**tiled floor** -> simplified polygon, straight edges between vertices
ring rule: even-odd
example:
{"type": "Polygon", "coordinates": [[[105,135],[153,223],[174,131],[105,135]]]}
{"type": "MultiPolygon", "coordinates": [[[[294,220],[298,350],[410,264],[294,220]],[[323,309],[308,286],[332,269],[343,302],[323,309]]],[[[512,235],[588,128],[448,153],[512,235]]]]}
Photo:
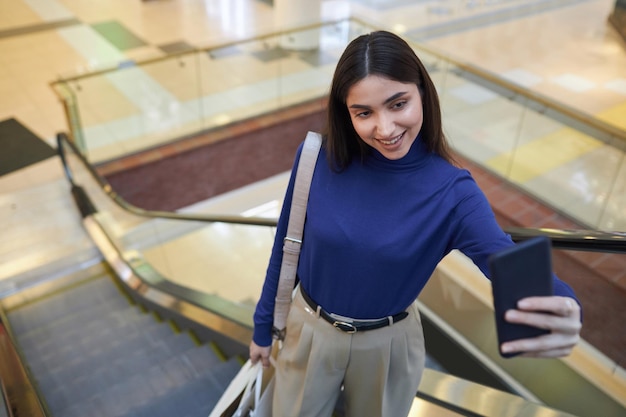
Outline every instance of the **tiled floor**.
{"type": "MultiPolygon", "coordinates": [[[[200,127],[222,124],[278,106],[325,93],[333,63],[352,33],[341,29],[322,32],[320,53],[287,52],[276,48],[277,40],[232,46],[207,54],[190,55],[139,67],[131,64],[175,52],[248,38],[275,30],[274,11],[268,2],[253,0],[224,1],[210,0],[104,0],[93,3],[79,0],[0,0],[0,119],[14,117],[51,143],[56,132],[68,130],[64,110],[49,84],[56,79],[116,66],[126,69],[70,84],[79,96],[81,115],[92,157],[102,159],[141,148],[200,127]]],[[[626,131],[626,50],[606,21],[614,0],[549,0],[420,1],[325,0],[321,2],[323,19],[336,19],[352,14],[376,26],[391,29],[436,51],[485,70],[626,131]]],[[[517,181],[519,185],[594,228],[626,231],[626,162],[624,151],[577,133],[542,114],[530,112],[445,68],[432,74],[440,89],[448,135],[456,149],[467,157],[517,181]]],[[[0,248],[4,290],[20,285],[13,279],[37,267],[79,253],[86,263],[96,255],[81,229],[74,222],[76,216],[58,165],[52,160],[0,179],[0,225],[12,239],[3,239],[0,248]]]]}

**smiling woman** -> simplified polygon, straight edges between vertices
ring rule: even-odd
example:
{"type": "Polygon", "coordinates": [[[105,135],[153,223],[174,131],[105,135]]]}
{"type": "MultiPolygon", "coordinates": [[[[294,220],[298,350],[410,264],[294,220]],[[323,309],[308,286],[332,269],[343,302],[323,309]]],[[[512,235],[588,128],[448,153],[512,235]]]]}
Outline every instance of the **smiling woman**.
{"type": "MultiPolygon", "coordinates": [[[[416,300],[440,261],[454,249],[462,251],[489,277],[488,258],[493,254],[514,245],[497,223],[489,203],[468,172],[453,165],[442,124],[438,95],[426,69],[407,43],[392,33],[382,31],[356,37],[347,47],[338,62],[332,82],[323,141],[312,178],[297,273],[299,281],[287,320],[284,345],[277,355],[273,416],[330,416],[340,392],[344,392],[345,416],[381,416],[400,417],[407,416],[421,378],[425,359],[424,338],[416,300]]],[[[530,357],[566,356],[577,342],[580,329],[580,309],[572,289],[552,275],[555,296],[527,297],[505,315],[508,322],[548,329],[547,335],[502,343],[501,350],[530,357]]],[[[269,366],[274,307],[299,159],[302,150],[300,146],[286,193],[263,289],[254,317],[254,333],[250,348],[251,361],[269,366]]]]}
{"type": "MultiPolygon", "coordinates": [[[[373,132],[356,131],[362,126],[354,122],[354,115],[367,115],[354,110],[364,106],[366,110],[375,110],[371,106],[387,105],[387,109],[392,110],[389,106],[392,102],[401,115],[405,115],[409,113],[418,118],[413,121],[402,119],[405,124],[409,122],[413,127],[410,133],[416,135],[407,140],[413,141],[419,132],[428,150],[436,153],[449,162],[454,161],[442,128],[440,104],[436,89],[425,67],[408,44],[392,33],[380,31],[367,37],[367,41],[352,42],[347,47],[337,65],[332,82],[328,106],[327,135],[327,154],[336,163],[336,169],[340,171],[349,165],[354,154],[363,156],[369,152],[369,145],[365,137],[373,132]],[[406,104],[410,112],[399,111],[406,104]],[[371,96],[377,92],[377,101],[371,96]]],[[[404,130],[399,127],[393,127],[399,131],[394,133],[378,132],[379,139],[392,141],[404,130]]],[[[391,123],[385,117],[393,112],[386,112],[380,115],[382,122],[391,123]]],[[[380,128],[389,129],[389,125],[380,128]]]]}
{"type": "Polygon", "coordinates": [[[420,94],[415,84],[403,83],[374,75],[370,75],[357,83],[351,88],[346,101],[354,128],[361,139],[388,159],[392,160],[402,158],[408,153],[422,126],[423,116],[420,94]]]}

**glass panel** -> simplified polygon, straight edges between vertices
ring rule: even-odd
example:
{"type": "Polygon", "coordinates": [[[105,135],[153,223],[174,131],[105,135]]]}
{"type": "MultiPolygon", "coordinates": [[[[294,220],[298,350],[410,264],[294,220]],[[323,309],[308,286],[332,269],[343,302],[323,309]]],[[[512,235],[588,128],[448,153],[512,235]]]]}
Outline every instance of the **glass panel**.
{"type": "Polygon", "coordinates": [[[149,264],[169,280],[183,286],[207,293],[216,295],[236,303],[244,304],[253,309],[261,292],[273,239],[273,232],[270,227],[235,225],[222,223],[206,224],[184,224],[180,221],[164,220],[154,224],[144,225],[148,230],[130,230],[125,236],[126,247],[135,247],[149,264]],[[135,237],[142,237],[141,241],[135,237]]]}
{"type": "Polygon", "coordinates": [[[136,64],[128,61],[115,70],[99,72],[56,83],[53,87],[66,102],[68,118],[73,134],[91,162],[95,164],[114,159],[221,126],[322,97],[327,93],[336,61],[355,31],[366,31],[361,25],[351,26],[347,21],[306,31],[242,42],[204,50],[200,50],[136,64]],[[282,37],[294,35],[316,36],[319,40],[319,47],[308,50],[294,50],[285,48],[281,43],[282,37]]]}
{"type": "Polygon", "coordinates": [[[624,151],[572,128],[553,117],[547,116],[524,98],[516,97],[508,98],[490,88],[484,87],[488,83],[474,81],[472,75],[451,64],[435,65],[431,73],[441,99],[444,128],[452,147],[463,156],[517,185],[537,199],[572,218],[586,228],[611,231],[626,230],[626,175],[624,151]]]}
{"type": "MultiPolygon", "coordinates": [[[[97,219],[121,253],[144,260],[165,279],[187,288],[218,296],[247,310],[251,316],[260,293],[274,237],[274,228],[265,226],[254,226],[169,219],[153,219],[133,214],[123,209],[112,201],[84,167],[75,155],[70,154],[67,159],[71,167],[76,183],[84,188],[98,210],[97,219]]],[[[228,196],[217,198],[213,204],[197,205],[193,207],[196,214],[215,212],[251,216],[277,218],[281,203],[275,199],[284,193],[287,178],[278,177],[276,186],[272,186],[273,191],[248,198],[247,210],[242,211],[236,195],[228,196]]]]}
{"type": "Polygon", "coordinates": [[[495,156],[513,149],[518,133],[518,129],[524,108],[484,86],[471,80],[466,72],[453,65],[444,65],[445,85],[436,85],[440,93],[444,129],[454,149],[465,157],[479,164],[483,164],[495,156]]]}

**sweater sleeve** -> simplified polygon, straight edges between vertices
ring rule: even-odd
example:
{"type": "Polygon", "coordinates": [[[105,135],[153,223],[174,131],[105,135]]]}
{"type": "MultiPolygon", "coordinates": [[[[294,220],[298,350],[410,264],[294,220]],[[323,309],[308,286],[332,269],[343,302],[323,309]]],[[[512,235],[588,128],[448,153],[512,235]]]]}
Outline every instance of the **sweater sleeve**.
{"type": "MultiPolygon", "coordinates": [[[[459,199],[454,212],[456,223],[451,244],[451,249],[458,249],[470,258],[474,262],[487,278],[491,278],[488,266],[488,259],[491,254],[515,244],[511,239],[501,228],[497,222],[488,200],[469,174],[459,180],[461,184],[459,199]]],[[[572,297],[580,304],[572,288],[560,279],[553,272],[553,281],[554,295],[572,297]]]]}
{"type": "Polygon", "coordinates": [[[260,346],[269,346],[272,342],[272,337],[271,332],[273,324],[273,318],[274,308],[283,254],[283,240],[286,235],[291,206],[292,198],[299,158],[303,147],[301,143],[297,151],[290,178],[283,203],[277,226],[275,238],[271,253],[264,283],[261,294],[254,315],[254,324],[253,341],[260,346]]]}

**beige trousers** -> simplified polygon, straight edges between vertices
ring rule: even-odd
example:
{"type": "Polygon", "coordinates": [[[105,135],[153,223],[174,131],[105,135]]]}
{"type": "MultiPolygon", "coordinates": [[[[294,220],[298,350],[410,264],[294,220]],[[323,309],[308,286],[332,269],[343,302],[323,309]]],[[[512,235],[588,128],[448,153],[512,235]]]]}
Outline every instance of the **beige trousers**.
{"type": "Polygon", "coordinates": [[[395,325],[379,329],[351,334],[338,330],[311,310],[297,290],[287,321],[287,335],[283,347],[277,356],[275,395],[273,399],[273,417],[331,417],[343,384],[346,417],[407,417],[424,369],[425,353],[422,327],[416,303],[409,308],[409,316],[395,325]]]}

